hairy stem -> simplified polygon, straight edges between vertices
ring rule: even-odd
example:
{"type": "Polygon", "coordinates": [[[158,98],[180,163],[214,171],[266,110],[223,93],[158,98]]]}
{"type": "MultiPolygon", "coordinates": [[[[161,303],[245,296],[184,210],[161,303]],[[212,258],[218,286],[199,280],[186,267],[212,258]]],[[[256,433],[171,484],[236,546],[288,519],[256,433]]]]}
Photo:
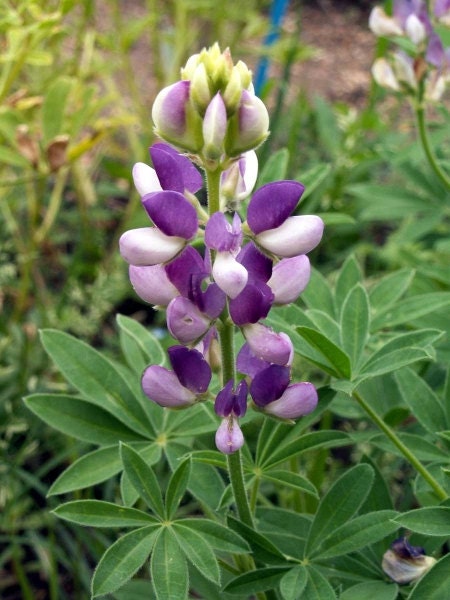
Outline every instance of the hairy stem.
{"type": "Polygon", "coordinates": [[[439,165],[430,142],[428,132],[426,127],[425,110],[421,103],[416,109],[416,113],[417,125],[421,143],[430,166],[435,174],[447,189],[450,190],[450,177],[443,171],[439,165]]]}

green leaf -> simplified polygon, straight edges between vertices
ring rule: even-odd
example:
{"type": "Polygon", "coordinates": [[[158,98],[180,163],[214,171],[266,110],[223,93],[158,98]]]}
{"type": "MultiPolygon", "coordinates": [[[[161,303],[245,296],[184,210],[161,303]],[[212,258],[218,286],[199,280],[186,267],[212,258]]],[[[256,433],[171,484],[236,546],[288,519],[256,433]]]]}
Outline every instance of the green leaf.
{"type": "Polygon", "coordinates": [[[259,176],[258,187],[262,185],[284,179],[286,175],[289,159],[289,153],[286,148],[282,148],[270,156],[264,166],[259,176]]]}
{"type": "Polygon", "coordinates": [[[363,354],[368,338],[369,330],[369,318],[370,310],[368,297],[364,288],[359,283],[350,290],[343,304],[341,314],[341,334],[342,348],[346,352],[350,359],[352,372],[356,373],[358,365],[362,362],[363,354]]]}
{"type": "MultiPolygon", "coordinates": [[[[419,460],[432,461],[442,461],[448,458],[448,453],[426,439],[422,435],[410,434],[401,432],[397,434],[400,439],[419,460]]],[[[400,450],[383,434],[377,434],[370,438],[370,443],[375,445],[380,448],[397,456],[403,456],[400,450]]]]}
{"type": "MultiPolygon", "coordinates": [[[[339,378],[351,379],[351,366],[349,356],[333,343],[323,334],[315,330],[308,327],[297,327],[296,331],[313,349],[317,351],[323,360],[324,370],[339,378]]],[[[300,350],[299,353],[309,359],[306,353],[300,350]]]]}
{"type": "Polygon", "coordinates": [[[191,468],[191,458],[189,457],[182,461],[171,477],[168,485],[165,498],[166,504],[166,519],[171,521],[186,490],[188,484],[191,468]]]}
{"type": "Polygon", "coordinates": [[[322,274],[317,270],[313,268],[311,271],[311,277],[307,287],[302,293],[301,298],[303,302],[305,302],[308,308],[320,310],[328,314],[332,317],[336,316],[334,301],[330,286],[322,274]]]}
{"type": "Polygon", "coordinates": [[[395,523],[412,531],[430,536],[450,536],[450,507],[424,507],[401,514],[394,519],[395,523]]]}
{"type": "Polygon", "coordinates": [[[329,535],[341,525],[345,523],[355,514],[370,492],[374,477],[374,472],[368,464],[359,464],[347,471],[335,482],[322,499],[320,503],[312,524],[307,542],[306,549],[307,557],[321,546],[323,539],[329,535]]]}
{"type": "Polygon", "coordinates": [[[432,569],[419,580],[406,600],[447,600],[450,587],[450,554],[446,554],[434,565],[432,569]]]}
{"type": "Polygon", "coordinates": [[[361,269],[354,255],[352,253],[345,261],[338,274],[335,287],[335,300],[339,313],[341,313],[344,302],[352,289],[362,282],[362,274],[361,269]]]}
{"type": "Polygon", "coordinates": [[[264,472],[260,475],[263,480],[272,482],[278,485],[289,487],[304,493],[310,494],[318,498],[318,494],[315,486],[304,477],[297,473],[285,470],[272,470],[270,471],[264,472]]]}
{"type": "Polygon", "coordinates": [[[65,333],[54,330],[43,330],[40,335],[44,348],[66,378],[87,400],[112,414],[130,428],[146,437],[153,433],[146,415],[129,385],[112,363],[98,352],[88,345],[65,333]]]}
{"type": "Polygon", "coordinates": [[[431,292],[429,293],[415,295],[401,300],[394,305],[379,313],[372,319],[372,331],[376,331],[380,329],[387,328],[406,323],[409,323],[423,316],[446,307],[450,304],[450,292],[431,292]]]}
{"type": "Polygon", "coordinates": [[[230,528],[244,538],[249,544],[255,559],[270,564],[279,564],[284,562],[284,556],[272,542],[266,537],[240,521],[229,515],[227,519],[227,522],[230,528]]]}
{"type": "Polygon", "coordinates": [[[135,320],[123,315],[117,314],[116,319],[119,329],[120,341],[123,354],[129,366],[135,371],[141,374],[146,367],[150,364],[163,365],[166,360],[166,355],[160,343],[150,331],[135,320]]]}
{"type": "Polygon", "coordinates": [[[419,212],[426,213],[435,210],[435,206],[427,199],[408,190],[403,187],[384,184],[382,186],[374,184],[353,184],[346,187],[347,192],[356,196],[361,199],[359,203],[362,208],[358,218],[363,221],[369,221],[380,220],[384,222],[394,219],[404,219],[405,215],[419,212]]]}
{"type": "Polygon", "coordinates": [[[223,552],[240,553],[246,553],[250,552],[248,543],[239,535],[231,529],[211,520],[203,518],[186,518],[176,522],[178,527],[185,527],[194,530],[200,534],[206,542],[214,548],[223,552]]]}
{"type": "Polygon", "coordinates": [[[207,541],[203,539],[202,535],[192,528],[183,527],[181,522],[175,522],[172,527],[172,531],[177,539],[179,545],[185,554],[187,558],[208,580],[212,581],[218,585],[220,584],[220,571],[218,563],[212,548],[207,541]]]}
{"type": "Polygon", "coordinates": [[[339,346],[341,341],[340,325],[329,315],[325,312],[313,309],[308,309],[305,314],[309,319],[311,323],[298,323],[298,325],[302,325],[316,329],[327,336],[334,343],[339,346]]]}
{"type": "Polygon", "coordinates": [[[267,567],[248,572],[241,575],[230,581],[224,588],[225,592],[235,595],[245,595],[252,598],[257,593],[275,589],[285,573],[288,567],[267,567]]]}
{"type": "Polygon", "coordinates": [[[61,494],[88,487],[105,481],[120,472],[122,468],[117,445],[113,446],[103,447],[81,457],[66,469],[56,480],[48,491],[48,496],[61,494]]]}
{"type": "Polygon", "coordinates": [[[362,515],[351,520],[336,529],[328,536],[325,535],[319,550],[314,553],[315,558],[326,559],[342,555],[349,554],[367,546],[380,540],[398,529],[398,525],[391,520],[399,513],[392,510],[385,510],[362,515]]]}
{"type": "Polygon", "coordinates": [[[48,144],[53,138],[59,134],[64,133],[63,126],[63,120],[67,99],[74,82],[70,79],[66,77],[59,77],[50,84],[46,91],[42,107],[42,128],[44,144],[48,144]]]}
{"type": "Polygon", "coordinates": [[[359,373],[360,377],[375,376],[394,371],[422,359],[431,357],[432,349],[430,345],[442,336],[442,332],[432,329],[423,329],[425,330],[414,331],[396,336],[371,355],[362,367],[359,373]]]}
{"type": "Polygon", "coordinates": [[[311,566],[309,566],[307,570],[308,574],[308,579],[307,584],[302,596],[302,600],[336,600],[336,595],[332,587],[328,582],[326,578],[322,575],[320,571],[311,566]]]}
{"type": "Polygon", "coordinates": [[[445,428],[446,424],[446,416],[439,400],[427,383],[416,373],[413,370],[405,368],[395,373],[395,379],[405,404],[410,408],[411,412],[421,425],[434,436],[435,433],[445,428]]]}
{"type": "Polygon", "coordinates": [[[92,581],[92,597],[100,596],[114,591],[119,588],[134,575],[147,559],[155,543],[155,539],[159,530],[159,526],[151,525],[130,532],[120,538],[105,552],[96,568],[92,581]]]}
{"type": "Polygon", "coordinates": [[[100,408],[82,399],[63,394],[38,393],[28,396],[23,400],[27,407],[42,420],[52,427],[65,434],[87,442],[102,445],[111,445],[120,441],[137,441],[146,439],[129,429],[121,422],[111,415],[100,408]]]}
{"type": "Polygon", "coordinates": [[[339,597],[339,600],[372,600],[376,597],[376,600],[396,600],[399,589],[397,585],[390,583],[388,584],[381,581],[367,581],[358,584],[346,589],[339,597]]]}
{"type": "Polygon", "coordinates": [[[414,270],[410,269],[401,269],[385,276],[372,287],[369,292],[370,304],[372,309],[375,314],[385,311],[395,303],[406,291],[410,285],[414,275],[414,270]]]}
{"type": "MultiPolygon", "coordinates": [[[[331,170],[331,164],[317,164],[309,169],[298,174],[295,179],[302,182],[305,187],[305,190],[302,196],[302,201],[305,201],[326,178],[331,170]]],[[[334,216],[338,213],[326,213],[325,218],[334,216]]]]}
{"type": "Polygon", "coordinates": [[[178,543],[171,530],[166,527],[161,532],[155,544],[151,559],[151,574],[153,586],[156,594],[157,600],[185,600],[188,596],[188,571],[186,559],[178,543]]]}
{"type": "Polygon", "coordinates": [[[265,462],[264,467],[274,466],[295,456],[299,455],[307,450],[332,447],[338,447],[348,445],[352,443],[348,435],[343,432],[332,430],[324,430],[311,432],[304,435],[285,444],[281,444],[279,448],[272,453],[265,462]]]}
{"type": "Polygon", "coordinates": [[[121,443],[120,450],[124,469],[131,483],[150,509],[162,519],[164,518],[164,509],[160,487],[157,479],[152,469],[138,453],[133,448],[121,443]]]}
{"type": "Polygon", "coordinates": [[[302,597],[302,594],[307,584],[308,577],[306,568],[299,565],[285,573],[280,582],[280,590],[283,600],[296,600],[302,597]]]}
{"type": "Polygon", "coordinates": [[[104,527],[133,527],[147,525],[157,522],[154,518],[143,511],[132,508],[127,508],[113,503],[96,500],[78,500],[59,505],[53,512],[59,517],[65,520],[85,526],[104,527]]]}

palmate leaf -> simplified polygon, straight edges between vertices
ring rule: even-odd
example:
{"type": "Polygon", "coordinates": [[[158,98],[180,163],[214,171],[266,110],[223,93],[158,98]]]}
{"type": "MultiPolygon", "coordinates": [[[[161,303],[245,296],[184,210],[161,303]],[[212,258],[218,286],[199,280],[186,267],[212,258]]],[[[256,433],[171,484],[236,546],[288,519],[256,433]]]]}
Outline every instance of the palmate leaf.
{"type": "Polygon", "coordinates": [[[155,543],[160,527],[159,523],[158,525],[151,525],[137,529],[126,534],[120,538],[105,552],[96,568],[92,581],[92,598],[113,592],[119,588],[134,575],[147,559],[155,543]]]}
{"type": "Polygon", "coordinates": [[[435,564],[431,570],[420,579],[413,589],[407,600],[446,600],[448,597],[448,591],[450,588],[450,554],[446,554],[435,564]]]}
{"type": "Polygon", "coordinates": [[[271,470],[267,471],[262,471],[261,477],[263,480],[274,483],[281,487],[285,486],[298,491],[309,494],[315,497],[319,497],[317,491],[313,484],[306,478],[297,473],[285,470],[271,470]]]}
{"type": "Polygon", "coordinates": [[[157,523],[156,519],[143,511],[132,508],[123,507],[113,503],[97,500],[77,500],[60,505],[53,511],[58,517],[71,522],[86,526],[103,527],[132,527],[148,525],[157,523]]]}
{"type": "Polygon", "coordinates": [[[398,586],[391,583],[385,583],[381,581],[366,581],[366,582],[358,584],[347,589],[340,595],[339,600],[396,600],[398,593],[398,586]]]}
{"type": "Polygon", "coordinates": [[[193,528],[183,527],[181,522],[175,522],[171,528],[177,540],[180,547],[190,562],[201,572],[203,576],[217,584],[220,584],[220,571],[218,563],[212,548],[202,535],[193,528]]]}
{"type": "Polygon", "coordinates": [[[247,541],[253,553],[255,559],[270,564],[283,564],[285,559],[284,555],[279,550],[268,538],[230,515],[228,515],[227,522],[229,527],[247,541]]]}
{"type": "Polygon", "coordinates": [[[429,536],[446,536],[450,537],[450,507],[438,506],[434,507],[426,507],[413,510],[399,515],[394,519],[395,523],[414,532],[423,534],[429,536]]]}
{"type": "Polygon", "coordinates": [[[176,539],[169,527],[166,527],[161,530],[152,553],[151,560],[151,571],[152,583],[156,594],[157,600],[183,600],[187,599],[188,593],[188,573],[187,560],[176,539]]]}
{"type": "Polygon", "coordinates": [[[334,293],[335,299],[339,314],[341,314],[344,303],[348,295],[353,288],[362,282],[362,274],[361,269],[354,255],[350,255],[343,264],[339,272],[336,282],[334,293]]]}
{"type": "Polygon", "coordinates": [[[336,600],[337,597],[331,585],[319,570],[310,565],[307,570],[308,574],[308,579],[307,584],[302,595],[302,600],[336,600]]]}
{"type": "Polygon", "coordinates": [[[392,306],[407,290],[414,276],[414,269],[401,269],[385,276],[372,287],[369,291],[370,305],[373,313],[384,312],[392,306]]]}
{"type": "Polygon", "coordinates": [[[289,567],[266,567],[245,573],[237,577],[231,581],[224,587],[224,591],[233,595],[245,595],[252,598],[256,593],[272,590],[277,587],[289,567]]]}
{"type": "Polygon", "coordinates": [[[146,437],[154,433],[145,412],[140,404],[140,400],[134,393],[119,371],[108,359],[87,344],[65,333],[54,330],[42,330],[41,335],[41,340],[45,349],[66,379],[89,401],[110,413],[132,430],[146,437]]]}
{"type": "Polygon", "coordinates": [[[182,461],[170,478],[165,497],[166,511],[166,516],[167,520],[171,520],[175,513],[187,487],[190,475],[191,467],[191,458],[189,457],[182,461]]]}
{"type": "Polygon", "coordinates": [[[308,579],[308,575],[306,567],[301,565],[298,565],[284,574],[280,582],[280,590],[283,600],[296,600],[302,597],[302,594],[307,584],[308,579]]]}
{"type": "Polygon", "coordinates": [[[120,343],[125,358],[129,366],[140,375],[149,364],[163,365],[166,361],[166,355],[160,343],[151,332],[135,320],[120,314],[115,318],[119,327],[120,343]]]}
{"type": "Polygon", "coordinates": [[[201,518],[187,518],[176,521],[178,529],[183,528],[187,528],[195,531],[201,534],[202,538],[212,547],[222,552],[241,553],[247,553],[251,551],[248,544],[239,534],[227,527],[209,519],[201,518]]]}
{"type": "Polygon", "coordinates": [[[295,348],[300,354],[321,368],[328,373],[336,377],[341,378],[351,379],[351,365],[349,357],[345,352],[332,342],[323,334],[309,327],[297,327],[296,332],[303,338],[307,345],[305,348],[295,348]],[[310,352],[308,346],[319,355],[319,360],[310,352]]]}
{"type": "Polygon", "coordinates": [[[373,331],[398,325],[408,323],[428,314],[450,305],[450,292],[432,292],[430,293],[420,294],[406,298],[397,302],[395,305],[390,307],[383,311],[381,311],[373,318],[371,327],[373,331]]]}
{"type": "Polygon", "coordinates": [[[72,396],[61,394],[40,393],[27,396],[24,400],[26,406],[41,419],[55,429],[65,434],[87,442],[102,445],[111,445],[121,441],[138,441],[146,439],[130,429],[109,413],[85,400],[72,396]]]}
{"type": "Polygon", "coordinates": [[[306,555],[310,556],[317,553],[324,539],[339,527],[351,519],[363,503],[370,492],[374,477],[373,471],[369,465],[361,464],[355,466],[342,475],[332,486],[321,500],[310,530],[306,546],[306,555]]]}
{"type": "Polygon", "coordinates": [[[350,290],[343,303],[341,314],[341,336],[342,348],[350,358],[352,374],[356,374],[358,366],[361,360],[368,339],[370,322],[370,309],[368,296],[364,288],[359,283],[350,290]]]}

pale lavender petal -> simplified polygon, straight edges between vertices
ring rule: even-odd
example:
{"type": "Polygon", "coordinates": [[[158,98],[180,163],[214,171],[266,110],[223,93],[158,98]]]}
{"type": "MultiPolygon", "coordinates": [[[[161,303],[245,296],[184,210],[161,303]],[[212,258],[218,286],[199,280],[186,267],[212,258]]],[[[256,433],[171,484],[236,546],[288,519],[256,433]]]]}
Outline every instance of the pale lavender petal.
{"type": "Polygon", "coordinates": [[[293,345],[288,335],[283,332],[279,333],[260,323],[246,325],[243,329],[243,332],[247,342],[255,356],[267,362],[283,366],[288,366],[292,363],[293,355],[293,345]]]}
{"type": "Polygon", "coordinates": [[[201,174],[189,159],[178,152],[168,144],[160,143],[156,143],[149,149],[152,161],[163,190],[171,190],[183,193],[185,189],[192,193],[196,193],[202,186],[203,182],[201,174]]]}
{"type": "Polygon", "coordinates": [[[247,214],[247,222],[253,233],[258,234],[264,231],[279,227],[291,214],[297,205],[305,188],[301,183],[295,181],[285,180],[266,184],[257,190],[250,201],[247,214]]]}
{"type": "Polygon", "coordinates": [[[187,406],[194,403],[196,399],[195,395],[190,391],[181,385],[175,373],[163,367],[156,365],[151,365],[144,371],[141,382],[142,388],[145,394],[152,400],[161,406],[172,408],[187,406]]]}
{"type": "Polygon", "coordinates": [[[179,295],[178,291],[168,278],[165,269],[161,264],[150,266],[138,266],[130,265],[129,270],[129,275],[132,286],[139,297],[153,305],[167,306],[172,299],[179,295]]]}
{"type": "Polygon", "coordinates": [[[272,364],[255,375],[250,385],[250,393],[254,402],[258,407],[263,407],[281,397],[290,382],[290,368],[288,367],[272,364]]]}
{"type": "Polygon", "coordinates": [[[204,146],[203,151],[206,157],[212,159],[219,158],[223,152],[223,145],[227,127],[227,116],[225,104],[219,91],[208,105],[203,120],[203,130],[204,146]]]}
{"type": "Polygon", "coordinates": [[[310,413],[315,409],[318,403],[318,396],[315,388],[310,382],[300,382],[288,386],[282,396],[273,402],[265,406],[265,412],[280,418],[289,419],[295,419],[310,413]]]}
{"type": "Polygon", "coordinates": [[[290,217],[280,226],[275,229],[264,231],[257,236],[257,241],[262,247],[276,255],[287,258],[307,253],[314,249],[319,243],[322,237],[324,226],[322,219],[315,215],[304,215],[290,217]]]}
{"type": "Polygon", "coordinates": [[[156,97],[152,109],[152,118],[158,134],[172,138],[178,138],[184,134],[186,126],[186,106],[189,101],[190,85],[190,81],[179,81],[161,90],[156,97]]]}
{"type": "Polygon", "coordinates": [[[148,266],[166,262],[172,259],[179,253],[186,243],[185,239],[173,236],[167,236],[161,231],[154,227],[147,227],[126,231],[119,240],[120,252],[123,258],[130,264],[138,266],[148,266]]]}
{"type": "Polygon", "coordinates": [[[132,175],[136,189],[141,196],[158,191],[162,190],[161,184],[158,178],[156,171],[145,163],[139,162],[134,165],[132,172],[132,175]]]}
{"type": "Polygon", "coordinates": [[[212,375],[210,366],[199,351],[193,349],[189,349],[183,346],[173,346],[167,350],[171,364],[181,384],[195,394],[202,394],[207,391],[212,375]]]}
{"type": "Polygon", "coordinates": [[[282,305],[294,302],[307,286],[310,278],[311,271],[309,258],[305,255],[300,255],[295,257],[282,259],[273,269],[272,276],[268,283],[274,294],[274,303],[282,305]]]}
{"type": "Polygon", "coordinates": [[[194,342],[204,335],[208,330],[210,326],[210,319],[203,315],[193,303],[186,298],[179,296],[171,301],[167,308],[166,318],[169,331],[174,338],[185,344],[189,344],[194,342]]]}
{"type": "Polygon", "coordinates": [[[214,261],[212,274],[217,284],[225,294],[231,298],[234,298],[241,293],[247,283],[248,277],[248,273],[244,266],[237,262],[230,252],[217,252],[216,257],[214,261]]]}
{"type": "Polygon", "coordinates": [[[224,418],[216,433],[215,440],[216,446],[218,450],[225,454],[230,454],[240,449],[244,443],[244,437],[237,421],[233,416],[226,418],[224,418]]]}
{"type": "Polygon", "coordinates": [[[146,195],[142,199],[143,206],[156,226],[167,235],[181,237],[187,240],[191,239],[196,235],[198,227],[198,220],[196,210],[183,195],[178,192],[166,191],[162,191],[146,195]]]}
{"type": "Polygon", "coordinates": [[[444,48],[442,42],[440,38],[436,33],[430,36],[426,52],[426,59],[429,63],[438,68],[442,65],[445,59],[445,53],[444,48]]]}

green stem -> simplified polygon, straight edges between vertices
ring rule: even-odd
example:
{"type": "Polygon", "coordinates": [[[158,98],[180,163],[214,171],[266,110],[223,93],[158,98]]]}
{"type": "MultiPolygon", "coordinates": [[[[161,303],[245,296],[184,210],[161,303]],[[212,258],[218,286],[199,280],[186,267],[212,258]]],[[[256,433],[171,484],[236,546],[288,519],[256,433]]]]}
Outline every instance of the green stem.
{"type": "Polygon", "coordinates": [[[362,397],[358,392],[354,392],[353,396],[358,403],[369,416],[372,420],[383,432],[400,451],[406,459],[417,471],[430,486],[440,500],[445,500],[449,497],[446,492],[426,468],[409,449],[399,438],[396,434],[370,406],[362,397]]]}
{"type": "Polygon", "coordinates": [[[450,189],[450,179],[440,167],[438,163],[432,147],[429,138],[426,126],[425,111],[424,106],[421,104],[416,107],[416,111],[417,125],[421,142],[426,156],[430,166],[438,178],[449,191],[450,189]]]}
{"type": "Polygon", "coordinates": [[[220,193],[219,195],[220,186],[221,168],[217,168],[214,170],[206,170],[206,178],[208,198],[208,204],[209,216],[216,212],[220,211],[220,193]]]}

